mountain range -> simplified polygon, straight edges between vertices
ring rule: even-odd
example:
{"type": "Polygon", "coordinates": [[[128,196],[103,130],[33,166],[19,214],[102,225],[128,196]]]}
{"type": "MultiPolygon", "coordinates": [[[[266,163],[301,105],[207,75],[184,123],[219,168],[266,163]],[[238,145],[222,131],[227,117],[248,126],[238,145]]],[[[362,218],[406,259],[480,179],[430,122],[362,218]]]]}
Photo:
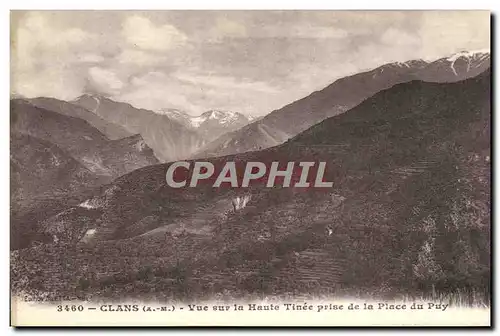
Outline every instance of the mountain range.
{"type": "Polygon", "coordinates": [[[323,89],[272,112],[260,119],[238,130],[223,135],[206,145],[193,156],[197,157],[217,156],[256,150],[270,147],[280,144],[326,118],[340,114],[352,108],[379,91],[386,89],[394,85],[415,80],[422,80],[430,82],[453,82],[476,76],[490,67],[490,54],[486,51],[460,52],[450,57],[442,58],[432,62],[427,62],[423,60],[414,60],[406,62],[398,62],[386,64],[375,69],[339,79],[323,89]]]}
{"type": "MultiPolygon", "coordinates": [[[[489,277],[489,240],[490,126],[490,72],[486,72],[476,77],[455,83],[406,82],[381,91],[345,113],[328,118],[280,145],[272,148],[209,159],[216,167],[228,161],[257,162],[321,160],[328,163],[325,179],[335,184],[329,191],[297,188],[266,188],[258,186],[240,190],[206,187],[171,189],[165,183],[165,172],[170,164],[155,165],[138,169],[115,180],[78,205],[71,206],[39,223],[40,235],[73,246],[79,246],[79,250],[43,271],[60,277],[78,270],[84,265],[95,274],[117,274],[105,278],[91,277],[91,295],[105,295],[109,297],[143,297],[148,294],[162,298],[189,293],[217,293],[224,290],[234,295],[238,293],[325,293],[331,287],[366,291],[381,287],[399,290],[401,286],[424,286],[431,281],[435,290],[450,290],[450,286],[482,286],[489,277]],[[232,202],[238,196],[249,200],[245,208],[232,211],[232,202]],[[425,273],[431,262],[444,273],[438,275],[425,273]],[[128,255],[127,263],[120,262],[128,255]],[[315,287],[307,287],[312,280],[315,287]]],[[[68,251],[63,245],[51,243],[39,250],[42,255],[68,251]]],[[[54,296],[71,291],[71,283],[65,280],[54,287],[54,296]]],[[[20,251],[17,260],[27,253],[20,251]]]]}
{"type": "Polygon", "coordinates": [[[149,110],[136,108],[129,104],[121,102],[117,102],[105,97],[98,95],[84,94],[70,103],[81,106],[109,122],[119,125],[128,131],[134,134],[141,134],[148,146],[152,148],[157,158],[161,161],[170,161],[185,158],[188,153],[191,153],[202,146],[204,140],[193,130],[189,129],[178,122],[164,115],[159,114],[149,110]]]}
{"type": "MultiPolygon", "coordinates": [[[[145,143],[141,135],[135,135],[116,140],[111,140],[85,120],[77,117],[70,116],[67,109],[63,114],[31,104],[29,100],[16,100],[11,100],[11,131],[33,137],[56,145],[77,160],[94,174],[114,178],[141,167],[154,164],[158,162],[152,151],[145,143]]],[[[16,147],[10,150],[15,151],[16,147]]]]}
{"type": "Polygon", "coordinates": [[[198,116],[192,116],[183,111],[176,109],[163,109],[158,112],[165,115],[171,119],[176,120],[189,129],[195,129],[200,134],[204,141],[209,142],[224,134],[239,129],[252,121],[256,118],[252,116],[247,116],[237,112],[217,110],[210,110],[205,112],[198,116]]]}
{"type": "Polygon", "coordinates": [[[156,157],[163,161],[168,161],[185,158],[189,156],[203,145],[228,132],[238,129],[255,119],[239,113],[228,111],[210,110],[198,116],[191,116],[183,111],[175,109],[165,109],[157,111],[138,109],[126,103],[118,102],[96,94],[86,94],[70,102],[63,101],[53,98],[42,97],[26,99],[32,105],[62,114],[83,119],[96,128],[110,139],[115,140],[136,134],[141,134],[150,147],[154,150],[156,157]]]}
{"type": "Polygon", "coordinates": [[[328,117],[342,113],[358,104],[375,93],[399,83],[418,79],[430,82],[452,82],[475,76],[490,66],[490,53],[483,50],[475,52],[463,52],[431,62],[420,60],[389,63],[372,70],[341,78],[325,88],[258,119],[230,111],[210,110],[198,116],[192,116],[178,109],[164,109],[157,111],[136,108],[129,104],[115,101],[97,94],[84,94],[70,103],[52,98],[39,97],[25,100],[34,106],[85,120],[111,140],[116,140],[139,133],[161,163],[191,157],[198,158],[225,155],[267,148],[280,144],[313,125],[328,117]]]}

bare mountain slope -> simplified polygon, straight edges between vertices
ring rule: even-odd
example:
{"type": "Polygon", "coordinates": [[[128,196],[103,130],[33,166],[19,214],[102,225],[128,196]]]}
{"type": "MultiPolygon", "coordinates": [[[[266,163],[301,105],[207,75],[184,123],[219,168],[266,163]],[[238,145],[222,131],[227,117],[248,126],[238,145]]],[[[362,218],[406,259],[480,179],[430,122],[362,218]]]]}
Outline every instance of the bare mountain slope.
{"type": "Polygon", "coordinates": [[[110,181],[95,175],[83,165],[57,146],[46,141],[27,135],[12,132],[10,140],[10,158],[11,212],[12,244],[14,248],[29,246],[31,235],[37,231],[37,221],[56,213],[78,201],[78,197],[84,197],[85,193],[95,186],[110,181]]]}

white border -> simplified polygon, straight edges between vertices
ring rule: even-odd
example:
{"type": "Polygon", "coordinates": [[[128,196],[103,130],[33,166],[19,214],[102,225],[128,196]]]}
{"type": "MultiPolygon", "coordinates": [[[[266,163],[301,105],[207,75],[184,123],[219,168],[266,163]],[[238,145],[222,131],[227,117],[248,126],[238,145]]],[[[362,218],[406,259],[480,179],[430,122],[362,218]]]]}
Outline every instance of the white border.
{"type": "MultiPolygon", "coordinates": [[[[485,0],[466,1],[460,0],[449,1],[421,0],[417,2],[389,1],[362,1],[330,2],[323,0],[317,0],[297,1],[293,0],[281,1],[259,0],[231,1],[200,1],[190,0],[174,1],[146,0],[136,1],[124,0],[120,1],[90,0],[76,2],[47,0],[43,1],[24,0],[11,1],[7,0],[1,3],[0,32],[2,38],[1,51],[2,59],[0,77],[0,82],[2,86],[2,104],[3,108],[0,114],[2,119],[0,125],[3,140],[0,145],[0,157],[4,159],[0,168],[0,173],[4,182],[1,194],[1,213],[4,220],[2,224],[3,233],[0,244],[3,248],[5,255],[1,259],[3,272],[0,278],[1,325],[6,332],[1,334],[13,334],[15,330],[7,327],[9,323],[9,293],[8,289],[9,279],[9,261],[8,257],[9,241],[9,188],[9,166],[7,160],[9,149],[7,140],[9,132],[9,94],[9,79],[10,75],[9,58],[9,10],[14,9],[153,9],[305,9],[365,10],[367,9],[378,10],[396,9],[400,10],[431,9],[485,9],[490,10],[495,14],[499,14],[499,1],[485,0]]],[[[498,158],[498,142],[495,141],[495,149],[494,158],[498,158]]],[[[436,333],[439,331],[420,330],[427,335],[436,333]]],[[[52,334],[53,330],[37,330],[45,334],[52,334]]],[[[497,116],[494,128],[498,129],[500,123],[497,116]]],[[[498,241],[498,229],[496,227],[494,241],[498,241]]],[[[170,330],[159,330],[159,332],[177,333],[170,330]]],[[[498,164],[495,160],[494,171],[497,172],[498,164]]],[[[130,330],[123,333],[134,333],[138,330],[130,330]]],[[[93,331],[98,334],[103,334],[107,331],[93,331]]],[[[496,46],[498,41],[496,35],[493,34],[496,46]]],[[[35,331],[25,331],[26,334],[31,334],[35,331]]],[[[497,58],[495,52],[494,61],[496,65],[497,58]]],[[[377,331],[383,335],[387,331],[377,331]]],[[[499,181],[495,180],[495,188],[499,181]]],[[[497,97],[496,90],[493,98],[497,97]]],[[[497,253],[494,260],[498,260],[497,253]]],[[[287,333],[294,332],[288,329],[287,333]]]]}

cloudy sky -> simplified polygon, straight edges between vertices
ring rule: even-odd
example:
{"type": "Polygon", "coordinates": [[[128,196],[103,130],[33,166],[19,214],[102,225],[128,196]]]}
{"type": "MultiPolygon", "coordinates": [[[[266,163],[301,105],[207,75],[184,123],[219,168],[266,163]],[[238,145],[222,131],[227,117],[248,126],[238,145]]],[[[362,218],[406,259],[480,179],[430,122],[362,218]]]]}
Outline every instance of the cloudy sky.
{"type": "Polygon", "coordinates": [[[431,60],[464,50],[489,49],[490,21],[489,12],[372,12],[296,11],[72,11],[13,12],[11,41],[12,91],[27,97],[48,96],[69,100],[87,92],[97,93],[147,109],[180,108],[195,116],[209,109],[231,110],[258,116],[266,114],[327,85],[340,77],[390,62],[420,58],[431,60]]]}

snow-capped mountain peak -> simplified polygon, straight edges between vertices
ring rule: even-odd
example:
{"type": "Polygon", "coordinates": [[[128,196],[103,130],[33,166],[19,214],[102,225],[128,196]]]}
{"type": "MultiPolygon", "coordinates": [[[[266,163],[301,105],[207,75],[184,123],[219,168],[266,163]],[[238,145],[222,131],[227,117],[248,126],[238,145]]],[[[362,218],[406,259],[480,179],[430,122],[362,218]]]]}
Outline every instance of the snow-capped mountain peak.
{"type": "Polygon", "coordinates": [[[158,115],[159,114],[165,115],[175,120],[193,128],[198,128],[207,123],[215,123],[224,126],[226,125],[247,123],[254,119],[253,117],[247,117],[240,113],[231,111],[215,110],[210,110],[205,112],[200,115],[196,116],[192,116],[181,110],[169,108],[163,109],[157,111],[158,115]]]}
{"type": "Polygon", "coordinates": [[[396,62],[389,64],[391,65],[399,67],[414,68],[419,68],[423,67],[428,64],[427,62],[421,59],[415,59],[417,60],[413,60],[402,62],[396,62]]]}
{"type": "Polygon", "coordinates": [[[200,116],[197,118],[206,119],[203,121],[210,120],[217,121],[222,125],[229,124],[238,121],[239,119],[243,119],[248,121],[250,120],[243,115],[237,112],[230,111],[212,110],[211,110],[204,113],[200,116]]]}
{"type": "Polygon", "coordinates": [[[156,112],[163,115],[164,115],[182,124],[187,127],[197,131],[200,134],[208,141],[210,141],[223,134],[241,128],[256,118],[252,117],[248,117],[240,113],[232,111],[216,110],[215,109],[207,111],[197,116],[192,116],[183,111],[175,109],[163,109],[156,112]]]}
{"type": "Polygon", "coordinates": [[[169,116],[185,117],[189,117],[189,115],[185,112],[181,110],[173,108],[164,108],[166,109],[161,109],[154,112],[158,112],[156,113],[169,116]]]}
{"type": "MultiPolygon", "coordinates": [[[[484,62],[489,62],[490,56],[489,50],[485,49],[484,50],[466,51],[461,51],[450,56],[451,57],[441,59],[441,62],[449,63],[449,67],[456,76],[461,72],[468,72],[472,69],[481,68],[484,62]]],[[[435,62],[440,62],[439,60],[435,62]]]]}
{"type": "Polygon", "coordinates": [[[191,127],[191,122],[189,114],[188,114],[184,111],[178,109],[172,108],[165,108],[158,110],[154,111],[155,113],[166,116],[171,119],[178,122],[183,125],[189,128],[191,127]]]}
{"type": "Polygon", "coordinates": [[[462,57],[467,58],[484,58],[489,56],[490,50],[488,49],[481,49],[483,50],[466,51],[462,51],[458,52],[447,58],[448,61],[453,62],[462,57]]]}
{"type": "Polygon", "coordinates": [[[102,101],[106,99],[105,97],[99,94],[93,93],[85,93],[71,101],[70,102],[74,104],[79,105],[85,108],[95,114],[98,114],[97,110],[98,111],[101,105],[102,101]]]}

